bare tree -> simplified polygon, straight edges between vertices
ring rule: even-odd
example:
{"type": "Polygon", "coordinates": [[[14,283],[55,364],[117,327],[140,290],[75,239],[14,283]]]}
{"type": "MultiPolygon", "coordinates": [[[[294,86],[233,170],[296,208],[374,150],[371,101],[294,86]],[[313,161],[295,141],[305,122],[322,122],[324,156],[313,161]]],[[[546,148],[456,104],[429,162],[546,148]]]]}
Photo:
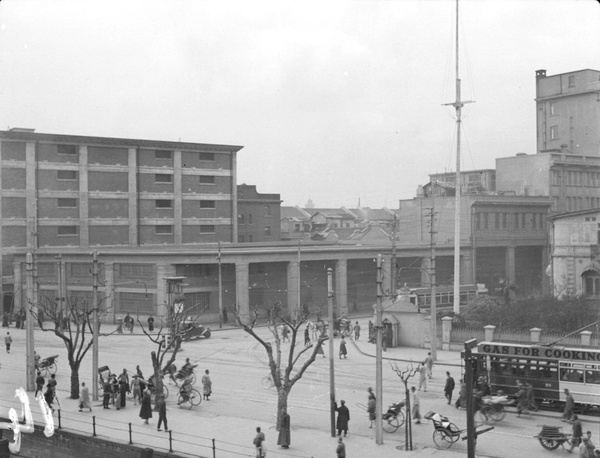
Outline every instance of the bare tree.
{"type": "Polygon", "coordinates": [[[198,306],[186,307],[182,305],[181,307],[172,307],[168,312],[168,323],[161,322],[155,334],[150,334],[138,315],[137,321],[143,332],[150,340],[154,344],[155,348],[151,353],[151,359],[153,370],[153,375],[156,393],[163,393],[163,378],[165,374],[169,373],[184,340],[186,329],[196,325],[200,315],[204,309],[198,309],[198,306]],[[192,309],[197,314],[193,319],[189,314],[192,309]]]}
{"type": "Polygon", "coordinates": [[[408,365],[405,370],[399,370],[397,363],[392,364],[390,360],[390,365],[392,369],[399,376],[403,383],[405,388],[406,410],[405,435],[407,439],[406,442],[406,450],[413,450],[412,435],[412,422],[410,398],[410,392],[408,386],[409,379],[415,376],[419,371],[419,369],[414,367],[412,362],[408,365]]]}
{"type": "MultiPolygon", "coordinates": [[[[66,297],[63,305],[57,300],[43,296],[37,304],[30,304],[30,312],[43,332],[52,332],[63,341],[67,350],[68,363],[71,369],[71,399],[79,399],[79,371],[81,363],[93,343],[93,325],[92,321],[94,309],[93,304],[85,299],[77,297],[66,297]]],[[[108,302],[103,297],[98,306],[98,318],[108,313],[108,302]]],[[[99,332],[99,336],[105,336],[113,333],[103,334],[99,332]]]]}
{"type": "Polygon", "coordinates": [[[278,394],[277,411],[277,430],[279,430],[283,416],[287,413],[288,397],[295,383],[300,380],[308,368],[315,360],[318,351],[327,337],[324,333],[320,335],[315,343],[306,346],[296,347],[300,327],[307,324],[309,316],[308,307],[304,307],[302,312],[298,312],[295,318],[290,318],[283,315],[281,303],[276,302],[270,307],[253,310],[248,323],[239,315],[239,305],[233,312],[236,320],[243,330],[249,334],[261,344],[266,351],[269,363],[270,374],[278,394]],[[273,337],[273,342],[265,340],[255,332],[255,326],[259,318],[264,315],[268,329],[273,337]],[[284,325],[291,331],[291,338],[287,355],[285,355],[279,330],[284,325]],[[299,367],[294,373],[295,367],[298,363],[299,367]],[[306,359],[300,360],[304,354],[306,359]]]}

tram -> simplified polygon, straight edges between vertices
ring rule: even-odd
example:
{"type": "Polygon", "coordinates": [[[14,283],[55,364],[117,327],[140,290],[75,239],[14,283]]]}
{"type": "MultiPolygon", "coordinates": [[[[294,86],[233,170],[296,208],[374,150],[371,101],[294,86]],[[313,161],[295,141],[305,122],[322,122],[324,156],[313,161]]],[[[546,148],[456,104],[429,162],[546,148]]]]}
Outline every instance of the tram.
{"type": "Polygon", "coordinates": [[[518,392],[518,382],[529,383],[533,386],[536,400],[539,407],[545,408],[560,409],[564,404],[564,388],[569,389],[580,409],[597,411],[600,406],[600,350],[587,348],[571,348],[554,346],[530,345],[496,342],[480,342],[472,354],[475,377],[486,376],[493,392],[501,390],[510,395],[518,392]]]}

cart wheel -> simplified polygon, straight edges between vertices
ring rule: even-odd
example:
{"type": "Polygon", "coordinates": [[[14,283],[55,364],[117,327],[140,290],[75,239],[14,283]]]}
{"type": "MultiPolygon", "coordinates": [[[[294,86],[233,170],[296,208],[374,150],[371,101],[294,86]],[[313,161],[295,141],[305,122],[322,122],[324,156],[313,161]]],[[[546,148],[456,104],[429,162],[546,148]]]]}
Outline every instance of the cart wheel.
{"type": "Polygon", "coordinates": [[[447,432],[446,430],[442,429],[436,429],[433,433],[433,440],[437,447],[441,449],[448,449],[452,445],[454,441],[452,435],[447,432]]]}
{"type": "Polygon", "coordinates": [[[193,406],[196,406],[200,404],[202,400],[202,397],[198,390],[195,389],[194,388],[190,394],[190,401],[193,406]]]}
{"type": "Polygon", "coordinates": [[[388,433],[392,433],[396,431],[400,426],[399,422],[398,417],[392,416],[390,415],[387,419],[383,419],[382,424],[383,429],[388,433]]]}
{"type": "Polygon", "coordinates": [[[552,439],[538,438],[541,445],[548,450],[556,450],[559,446],[560,445],[558,441],[552,439]]]}
{"type": "Polygon", "coordinates": [[[461,434],[461,430],[454,423],[450,422],[445,431],[447,435],[447,440],[449,440],[453,443],[459,440],[461,434]]]}
{"type": "Polygon", "coordinates": [[[211,334],[211,331],[210,330],[206,330],[204,334],[204,336],[206,339],[210,338],[211,334]]]}
{"type": "Polygon", "coordinates": [[[57,366],[56,361],[49,366],[48,367],[47,369],[50,374],[55,374],[57,370],[57,366]]]}
{"type": "Polygon", "coordinates": [[[503,420],[505,416],[506,413],[504,409],[498,410],[493,408],[486,412],[488,417],[489,418],[494,422],[498,422],[503,420]]]}
{"type": "Polygon", "coordinates": [[[398,414],[397,418],[398,420],[399,426],[402,426],[404,424],[405,420],[405,416],[403,412],[401,410],[398,414]]]}

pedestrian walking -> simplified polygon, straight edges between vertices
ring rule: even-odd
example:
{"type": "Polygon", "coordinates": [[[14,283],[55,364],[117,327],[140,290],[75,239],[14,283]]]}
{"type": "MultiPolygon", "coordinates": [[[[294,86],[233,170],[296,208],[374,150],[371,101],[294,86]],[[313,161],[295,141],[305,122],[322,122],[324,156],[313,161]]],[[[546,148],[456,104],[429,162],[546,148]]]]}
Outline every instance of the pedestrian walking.
{"type": "Polygon", "coordinates": [[[150,393],[149,389],[144,391],[139,416],[143,419],[145,424],[149,423],[148,419],[152,418],[152,410],[150,393]]]}
{"type": "Polygon", "coordinates": [[[344,443],[342,439],[342,437],[338,437],[338,443],[336,448],[336,452],[337,458],[346,458],[345,444],[344,443]]]}
{"type": "Polygon", "coordinates": [[[285,342],[290,340],[289,337],[289,328],[286,326],[288,325],[283,325],[282,331],[282,341],[285,342]]]}
{"type": "Polygon", "coordinates": [[[118,393],[117,406],[117,410],[119,410],[126,407],[126,394],[128,390],[128,384],[122,379],[120,379],[118,383],[118,393]]]}
{"type": "Polygon", "coordinates": [[[423,388],[426,393],[427,390],[427,378],[426,373],[427,375],[427,370],[425,364],[425,362],[422,362],[420,367],[419,368],[419,382],[418,389],[419,391],[423,388]]]}
{"type": "Polygon", "coordinates": [[[37,371],[36,382],[36,390],[34,396],[35,397],[37,397],[38,392],[43,392],[43,388],[45,384],[45,378],[42,376],[40,371],[37,371]]]}
{"type": "Polygon", "coordinates": [[[132,378],[132,382],[131,387],[133,396],[133,400],[134,404],[135,405],[142,402],[142,395],[141,384],[139,376],[136,373],[132,378]]]}
{"type": "Polygon", "coordinates": [[[335,403],[335,409],[338,413],[336,425],[338,436],[341,436],[342,431],[346,437],[348,428],[348,423],[350,419],[350,415],[349,410],[345,405],[345,401],[341,399],[340,403],[340,407],[337,406],[337,403],[335,403]]]}
{"type": "Polygon", "coordinates": [[[519,382],[517,393],[515,395],[517,402],[517,416],[520,417],[523,411],[526,410],[527,406],[527,400],[526,389],[524,385],[519,382]]]}
{"type": "Polygon", "coordinates": [[[389,335],[388,327],[386,326],[384,326],[382,332],[382,347],[383,351],[387,351],[387,350],[389,335]]]}
{"type": "Polygon", "coordinates": [[[475,422],[475,417],[479,412],[479,417],[484,419],[480,422],[483,424],[487,423],[488,418],[486,413],[482,410],[483,402],[482,400],[484,395],[482,391],[477,391],[473,397],[473,418],[475,422]]]}
{"type": "Polygon", "coordinates": [[[108,379],[103,381],[103,408],[106,409],[110,409],[109,405],[112,393],[112,387],[108,379]]]}
{"type": "Polygon", "coordinates": [[[5,337],[5,341],[6,349],[7,353],[11,353],[10,352],[12,341],[12,337],[10,336],[10,332],[7,332],[5,337]]]}
{"type": "Polygon", "coordinates": [[[322,343],[318,343],[317,349],[316,350],[316,354],[321,354],[324,359],[325,357],[324,351],[322,347],[322,343]]]}
{"type": "Polygon", "coordinates": [[[374,399],[375,401],[376,397],[375,394],[373,392],[372,386],[367,389],[368,395],[368,399],[374,399]]]}
{"type": "Polygon", "coordinates": [[[154,318],[151,316],[147,318],[148,328],[149,332],[153,332],[154,328],[154,318]]]}
{"type": "Polygon", "coordinates": [[[367,407],[368,416],[369,418],[370,424],[369,428],[373,428],[373,424],[376,419],[376,406],[375,397],[373,396],[374,397],[369,396],[367,407]]]}
{"type": "Polygon", "coordinates": [[[343,356],[344,359],[347,359],[347,353],[346,342],[344,336],[342,336],[341,339],[339,349],[339,357],[341,360],[343,356]]]}
{"type": "Polygon", "coordinates": [[[459,407],[466,407],[466,384],[462,378],[460,380],[459,396],[455,404],[455,406],[458,410],[459,407]]]}
{"type": "Polygon", "coordinates": [[[448,404],[451,404],[453,391],[455,387],[455,382],[451,375],[449,371],[446,372],[447,377],[444,389],[445,396],[448,401],[448,404]]]}
{"type": "Polygon", "coordinates": [[[52,410],[54,413],[54,409],[52,406],[54,398],[54,392],[50,384],[47,384],[46,388],[46,392],[44,394],[45,401],[52,410]]]}
{"type": "Polygon", "coordinates": [[[431,353],[432,352],[428,352],[428,355],[425,360],[425,364],[427,369],[427,376],[430,380],[432,377],[432,369],[434,364],[434,360],[431,353]]]}
{"type": "Polygon", "coordinates": [[[368,325],[368,331],[369,337],[368,342],[371,343],[375,343],[375,331],[374,326],[371,320],[369,320],[368,325]]]}
{"type": "Polygon", "coordinates": [[[156,407],[157,407],[159,417],[157,427],[157,431],[162,431],[161,427],[164,423],[164,430],[168,433],[166,403],[164,395],[160,394],[161,395],[157,395],[156,407]]]}
{"type": "Polygon", "coordinates": [[[575,404],[573,396],[570,394],[569,390],[565,388],[564,390],[565,398],[565,407],[562,416],[562,420],[569,421],[572,419],[574,412],[574,404],[575,404]]]}
{"type": "Polygon", "coordinates": [[[277,444],[281,446],[282,448],[287,449],[291,443],[290,426],[290,417],[287,412],[283,414],[281,420],[279,434],[277,444]]]}
{"type": "Polygon", "coordinates": [[[538,409],[536,405],[535,398],[535,394],[533,386],[528,382],[526,382],[525,386],[526,390],[527,408],[528,410],[533,411],[537,411],[538,409]]]}
{"type": "Polygon", "coordinates": [[[595,446],[592,440],[592,435],[591,431],[586,431],[587,444],[588,451],[589,455],[590,458],[594,458],[597,454],[595,450],[595,446]]]}
{"type": "Polygon", "coordinates": [[[573,415],[572,429],[571,438],[571,447],[569,450],[570,453],[574,448],[579,446],[582,440],[583,433],[582,432],[582,425],[577,415],[573,415]]]}
{"type": "Polygon", "coordinates": [[[416,424],[420,424],[421,423],[420,404],[420,400],[415,387],[413,386],[411,389],[412,400],[411,403],[412,414],[412,418],[416,420],[415,422],[416,424]]]}
{"type": "Polygon", "coordinates": [[[360,336],[361,327],[360,326],[357,320],[355,323],[354,330],[355,336],[355,340],[359,340],[360,336]]]}
{"type": "Polygon", "coordinates": [[[306,346],[310,345],[310,335],[309,326],[307,323],[307,325],[304,332],[304,345],[306,346]]]}
{"type": "Polygon", "coordinates": [[[56,379],[56,375],[54,374],[53,373],[47,383],[47,386],[51,388],[54,394],[56,391],[57,382],[56,379]]]}
{"type": "Polygon", "coordinates": [[[256,435],[253,440],[253,443],[255,447],[255,454],[256,458],[262,458],[266,456],[266,448],[264,443],[266,438],[264,433],[262,432],[260,427],[256,427],[256,435]]]}
{"type": "Polygon", "coordinates": [[[82,382],[81,385],[80,395],[79,402],[80,400],[79,407],[79,411],[81,412],[84,408],[89,409],[90,413],[92,410],[89,394],[89,390],[87,386],[86,387],[85,382],[82,382]]]}
{"type": "Polygon", "coordinates": [[[589,458],[593,457],[592,452],[590,452],[589,445],[589,438],[586,436],[584,436],[578,448],[579,450],[579,457],[582,458],[589,458]]]}
{"type": "Polygon", "coordinates": [[[116,405],[116,401],[117,395],[119,392],[119,383],[115,374],[111,374],[110,376],[111,396],[111,402],[114,407],[116,405]]]}
{"type": "Polygon", "coordinates": [[[205,373],[202,377],[201,381],[203,388],[203,397],[205,400],[209,400],[209,397],[212,393],[212,382],[209,375],[209,370],[207,369],[206,368],[205,373]]]}

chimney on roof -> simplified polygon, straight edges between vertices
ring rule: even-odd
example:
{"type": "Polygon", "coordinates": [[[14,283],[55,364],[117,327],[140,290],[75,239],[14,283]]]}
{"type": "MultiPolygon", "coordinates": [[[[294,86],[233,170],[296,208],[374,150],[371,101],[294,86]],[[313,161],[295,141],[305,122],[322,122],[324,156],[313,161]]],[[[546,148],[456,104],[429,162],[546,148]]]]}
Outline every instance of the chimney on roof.
{"type": "Polygon", "coordinates": [[[546,78],[546,70],[544,69],[539,69],[541,70],[536,70],[536,79],[546,78]]]}
{"type": "Polygon", "coordinates": [[[10,133],[11,132],[32,133],[36,131],[35,130],[34,128],[28,128],[14,127],[9,129],[10,133]]]}

